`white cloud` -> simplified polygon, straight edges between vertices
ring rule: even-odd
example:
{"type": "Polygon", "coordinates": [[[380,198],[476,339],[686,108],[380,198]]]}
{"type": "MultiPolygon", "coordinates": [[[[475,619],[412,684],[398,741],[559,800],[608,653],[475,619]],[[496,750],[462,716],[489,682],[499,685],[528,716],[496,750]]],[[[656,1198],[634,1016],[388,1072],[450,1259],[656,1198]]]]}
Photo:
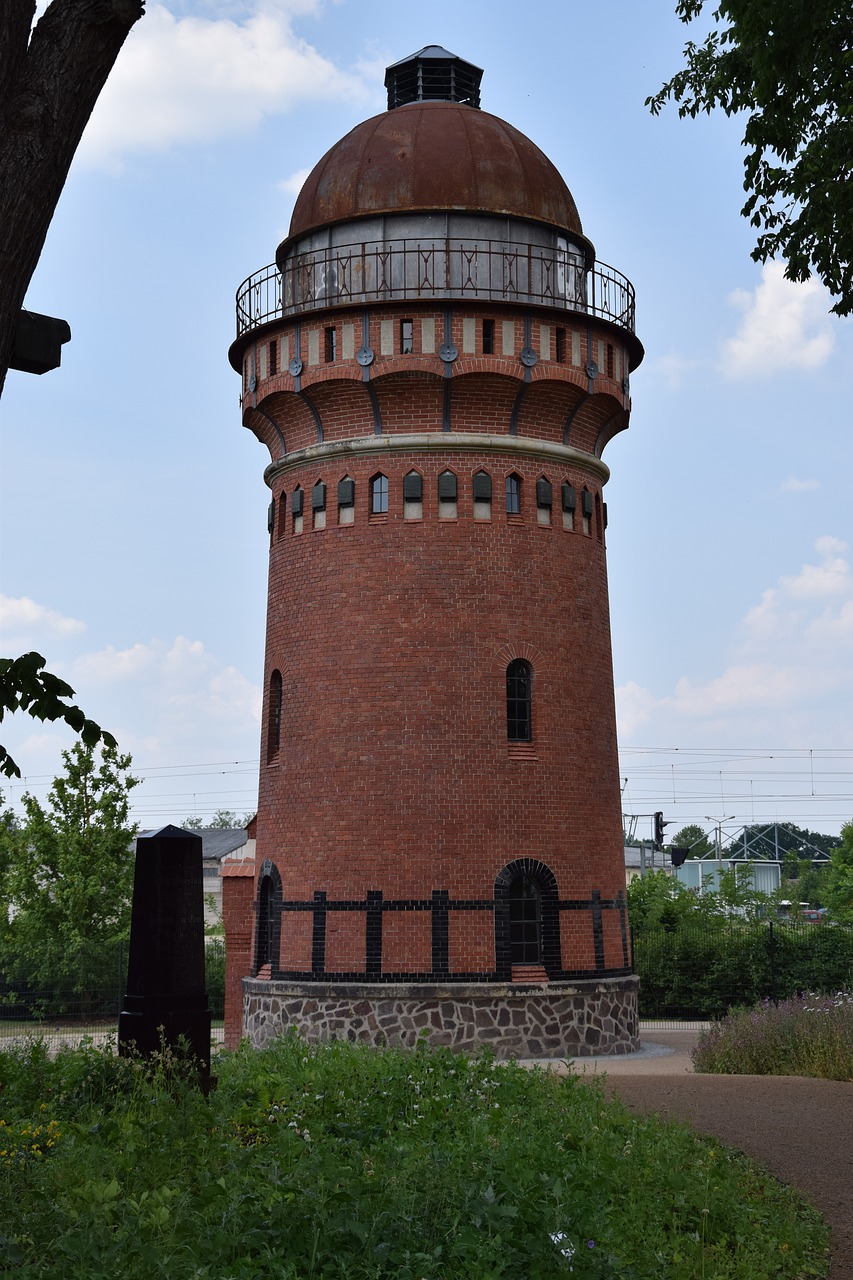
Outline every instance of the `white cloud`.
{"type": "Polygon", "coordinates": [[[743,313],[737,333],[722,345],[720,368],[728,378],[763,377],[788,369],[813,370],[825,363],[834,348],[833,321],[829,314],[831,296],[823,284],[815,278],[800,284],[785,279],[783,263],[769,262],[762,267],[762,279],[754,291],[736,290],[729,297],[729,302],[743,313]]]}
{"type": "Polygon", "coordinates": [[[615,690],[618,731],[620,737],[631,737],[637,730],[650,721],[661,702],[651,692],[633,681],[629,681],[624,685],[620,686],[615,690]]]}
{"type": "Polygon", "coordinates": [[[853,582],[847,561],[831,551],[824,551],[821,563],[803,565],[798,573],[781,577],[777,586],[764,590],[760,602],[746,613],[741,626],[740,653],[753,653],[771,644],[778,648],[790,644],[814,618],[814,611],[824,605],[824,610],[837,611],[837,601],[853,598],[853,582]]]}
{"type": "Polygon", "coordinates": [[[702,362],[694,358],[681,356],[673,351],[662,356],[649,360],[647,369],[644,365],[645,375],[659,378],[670,391],[679,390],[693,374],[702,362]]]}
{"type": "Polygon", "coordinates": [[[40,604],[28,597],[11,597],[0,594],[0,630],[7,633],[49,633],[55,635],[68,636],[82,633],[86,628],[82,621],[65,616],[54,610],[40,604]]]}
{"type": "Polygon", "coordinates": [[[112,645],[100,651],[79,657],[73,664],[77,678],[96,683],[108,683],[133,678],[152,665],[155,659],[154,651],[150,645],[137,644],[123,650],[118,650],[112,645]]]}
{"type": "Polygon", "coordinates": [[[819,482],[815,479],[811,478],[807,479],[800,479],[793,477],[789,477],[779,485],[779,492],[784,493],[798,493],[816,490],[819,486],[819,482]]]}
{"type": "Polygon", "coordinates": [[[278,189],[294,198],[298,197],[300,191],[311,170],[304,168],[294,172],[288,177],[280,181],[277,185],[278,189]]]}
{"type": "Polygon", "coordinates": [[[844,553],[848,545],[836,536],[823,536],[814,541],[816,560],[802,565],[797,573],[781,576],[735,626],[729,653],[730,661],[716,674],[702,680],[683,674],[662,697],[630,681],[616,691],[620,733],[625,738],[652,730],[657,740],[680,742],[697,734],[711,738],[716,735],[729,742],[759,741],[766,732],[775,741],[849,741],[847,708],[853,691],[853,663],[849,660],[853,638],[853,574],[844,553]]]}
{"type": "Polygon", "coordinates": [[[82,655],[72,665],[72,682],[95,699],[106,700],[123,716],[127,707],[127,721],[134,724],[134,736],[149,743],[159,742],[171,760],[193,742],[200,759],[208,745],[221,741],[223,751],[228,731],[255,732],[260,722],[261,692],[235,668],[224,664],[199,641],[180,636],[169,643],[159,640],[118,650],[111,645],[98,652],[82,655]]]}
{"type": "MultiPolygon", "coordinates": [[[[144,826],[162,825],[162,821],[179,821],[187,813],[211,813],[220,806],[243,812],[256,807],[257,761],[260,740],[261,690],[232,665],[223,662],[200,641],[180,636],[169,641],[159,640],[83,653],[56,672],[75,687],[75,700],[95,720],[115,735],[121,751],[132,755],[132,772],[146,780],[132,795],[134,812],[144,826]]],[[[23,789],[45,798],[52,779],[62,771],[61,753],[75,744],[75,734],[63,724],[38,726],[25,715],[14,715],[3,722],[4,742],[24,772],[22,782],[3,785],[11,803],[18,803],[23,789]]]]}
{"type": "Polygon", "coordinates": [[[132,31],[103,90],[81,144],[78,158],[92,166],[111,167],[126,153],[162,150],[180,142],[216,139],[252,128],[266,115],[287,112],[304,103],[318,101],[364,101],[368,92],[360,75],[342,71],[293,31],[294,16],[320,10],[320,0],[256,0],[250,10],[227,8],[237,16],[200,17],[196,14],[178,17],[162,4],[153,4],[132,31]]]}

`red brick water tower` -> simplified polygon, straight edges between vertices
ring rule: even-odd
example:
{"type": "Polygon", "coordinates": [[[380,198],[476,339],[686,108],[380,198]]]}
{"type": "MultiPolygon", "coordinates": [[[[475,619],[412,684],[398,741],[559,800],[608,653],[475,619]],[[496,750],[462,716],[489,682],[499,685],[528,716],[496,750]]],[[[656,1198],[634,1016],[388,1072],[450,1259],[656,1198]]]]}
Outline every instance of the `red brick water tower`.
{"type": "Polygon", "coordinates": [[[433,45],[388,69],[389,110],[355,127],[318,162],[302,189],[276,263],[249,278],[238,293],[238,335],[229,356],[243,379],[243,422],[268,448],[270,572],[256,861],[227,873],[223,884],[228,950],[227,1037],[261,1043],[288,1025],[309,1036],[410,1044],[425,1032],[433,1042],[523,1056],[629,1051],[637,1045],[636,982],[630,967],[605,556],[604,446],[629,423],[629,376],[644,354],[634,331],[634,289],[621,274],[597,262],[566,184],[548,158],[516,128],[479,109],[480,69],[433,45]]]}

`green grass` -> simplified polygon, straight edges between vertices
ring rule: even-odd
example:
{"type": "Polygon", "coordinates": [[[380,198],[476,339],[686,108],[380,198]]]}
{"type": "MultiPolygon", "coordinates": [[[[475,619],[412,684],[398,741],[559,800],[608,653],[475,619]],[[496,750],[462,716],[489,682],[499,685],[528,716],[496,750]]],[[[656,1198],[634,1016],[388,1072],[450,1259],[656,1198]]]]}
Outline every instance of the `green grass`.
{"type": "Polygon", "coordinates": [[[710,1027],[700,1038],[692,1055],[695,1071],[733,1074],[794,1075],[849,1081],[853,1081],[853,993],[840,992],[833,996],[805,993],[774,1004],[768,1000],[750,1010],[734,1011],[710,1027]]]}
{"type": "Polygon", "coordinates": [[[267,1050],[223,1055],[217,1062],[218,1087],[206,1102],[168,1054],[152,1071],[95,1046],[51,1057],[39,1043],[0,1057],[0,1269],[16,1279],[142,1280],[347,1280],[558,1280],[562,1276],[603,1280],[792,1280],[826,1275],[827,1232],[820,1218],[798,1195],[756,1170],[747,1160],[679,1126],[632,1116],[617,1103],[606,1103],[599,1085],[439,1051],[382,1052],[341,1043],[312,1047],[288,1037],[267,1050]]]}

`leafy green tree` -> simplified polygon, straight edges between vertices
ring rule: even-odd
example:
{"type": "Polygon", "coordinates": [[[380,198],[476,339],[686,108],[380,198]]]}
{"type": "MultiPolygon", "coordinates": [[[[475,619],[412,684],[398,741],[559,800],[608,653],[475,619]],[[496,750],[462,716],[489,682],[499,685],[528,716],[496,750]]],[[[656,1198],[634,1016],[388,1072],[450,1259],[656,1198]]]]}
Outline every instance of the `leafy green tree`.
{"type": "Polygon", "coordinates": [[[10,987],[52,992],[55,1005],[61,992],[72,993],[84,1013],[106,981],[115,989],[115,946],[129,936],[134,860],[133,838],[137,829],[129,818],[129,794],[139,781],[130,775],[131,758],[106,745],[97,759],[93,748],[78,744],[63,753],[64,773],[53,781],[46,807],[28,792],[22,796],[26,819],[18,829],[0,828],[0,969],[10,987]]]}
{"type": "Polygon", "coordinates": [[[223,809],[218,809],[209,821],[197,815],[192,815],[185,818],[182,825],[186,830],[217,830],[240,829],[246,827],[254,814],[245,814],[241,817],[234,811],[223,809]]]}
{"type": "Polygon", "coordinates": [[[683,886],[675,877],[661,869],[634,878],[627,887],[627,897],[629,917],[635,928],[642,929],[660,928],[669,931],[674,930],[683,921],[698,911],[700,899],[697,894],[683,886]]]}
{"type": "Polygon", "coordinates": [[[714,851],[714,847],[703,829],[698,824],[688,824],[675,834],[670,840],[670,844],[677,847],[685,847],[690,849],[688,856],[692,858],[701,858],[714,851]]]}
{"type": "MultiPolygon", "coordinates": [[[[744,116],[744,187],[748,197],[741,211],[759,231],[752,257],[760,263],[778,257],[786,262],[786,275],[797,282],[808,279],[813,269],[837,300],[832,310],[843,316],[853,311],[853,184],[850,180],[850,158],[853,153],[853,10],[849,0],[718,0],[712,15],[715,26],[700,44],[688,40],[684,51],[685,66],[645,103],[657,115],[668,101],[676,101],[681,118],[720,108],[727,114],[744,116]]],[[[678,0],[675,12],[685,25],[697,20],[710,5],[709,0],[678,0]]]]}
{"type": "Polygon", "coordinates": [[[782,878],[778,898],[798,903],[805,902],[811,907],[821,907],[825,905],[825,891],[827,867],[815,867],[808,858],[800,858],[792,852],[784,858],[781,871],[782,878]]]}
{"type": "Polygon", "coordinates": [[[825,882],[824,895],[826,904],[835,917],[853,921],[853,820],[841,826],[841,845],[832,852],[829,866],[825,872],[825,882]]]}

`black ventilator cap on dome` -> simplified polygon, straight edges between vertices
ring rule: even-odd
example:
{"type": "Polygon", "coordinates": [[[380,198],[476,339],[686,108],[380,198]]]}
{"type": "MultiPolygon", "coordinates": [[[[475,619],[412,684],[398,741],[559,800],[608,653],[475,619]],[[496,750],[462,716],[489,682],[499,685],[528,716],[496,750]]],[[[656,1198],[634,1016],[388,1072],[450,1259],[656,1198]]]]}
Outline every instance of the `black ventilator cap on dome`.
{"type": "Polygon", "coordinates": [[[385,83],[388,94],[388,110],[418,101],[444,101],[461,103],[476,108],[480,107],[480,83],[483,73],[482,69],[462,59],[440,46],[431,45],[386,68],[385,83]]]}

